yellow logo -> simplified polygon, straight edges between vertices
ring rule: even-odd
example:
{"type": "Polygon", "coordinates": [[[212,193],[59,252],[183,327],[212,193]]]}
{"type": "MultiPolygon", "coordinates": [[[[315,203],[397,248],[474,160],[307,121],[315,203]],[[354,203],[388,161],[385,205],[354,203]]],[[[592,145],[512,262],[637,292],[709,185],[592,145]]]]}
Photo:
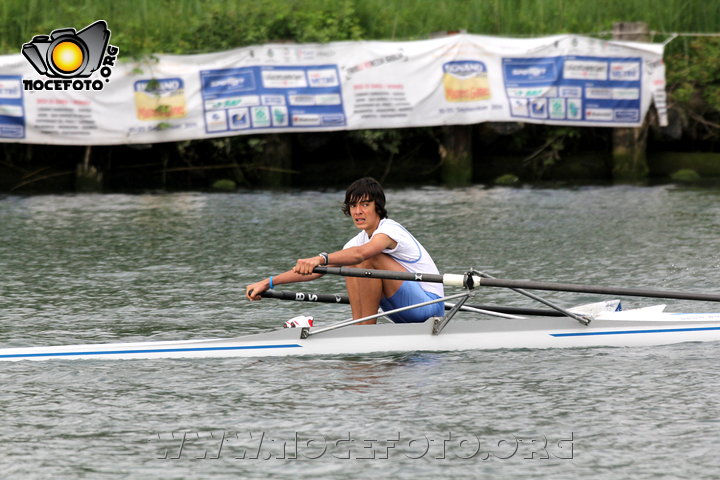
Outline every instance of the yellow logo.
{"type": "Polygon", "coordinates": [[[105,21],[99,20],[79,31],[72,28],[64,28],[53,30],[50,35],[36,35],[30,42],[23,44],[21,52],[39,74],[56,80],[23,80],[24,90],[102,90],[104,86],[102,80],[78,80],[90,76],[98,70],[101,77],[108,83],[119,49],[109,44],[110,32],[105,21]]]}
{"type": "Polygon", "coordinates": [[[134,83],[136,113],[139,120],[155,121],[179,118],[184,118],[186,115],[186,103],[184,93],[184,81],[180,78],[164,78],[162,79],[140,80],[134,83]]]}
{"type": "Polygon", "coordinates": [[[487,75],[487,68],[483,62],[475,61],[454,61],[443,64],[443,83],[446,100],[450,102],[464,102],[471,101],[486,100],[490,98],[490,92],[489,81],[487,75]]]}

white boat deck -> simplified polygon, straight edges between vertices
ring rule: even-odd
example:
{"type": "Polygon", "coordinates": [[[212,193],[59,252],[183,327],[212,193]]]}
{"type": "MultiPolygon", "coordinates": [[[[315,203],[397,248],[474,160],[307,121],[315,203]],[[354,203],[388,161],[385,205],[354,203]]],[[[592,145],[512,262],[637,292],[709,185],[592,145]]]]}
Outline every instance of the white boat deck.
{"type": "MultiPolygon", "coordinates": [[[[454,319],[438,334],[433,334],[434,318],[420,324],[395,324],[355,325],[327,331],[301,339],[302,329],[289,328],[234,338],[193,340],[56,346],[0,349],[0,361],[68,359],[128,359],[285,356],[312,355],[350,355],[383,352],[437,351],[536,348],[621,347],[660,345],[685,342],[720,341],[720,313],[663,313],[664,305],[616,312],[600,312],[589,325],[583,325],[570,318],[554,317],[540,317],[524,319],[482,319],[468,320],[454,319]]],[[[310,333],[320,328],[310,328],[310,333]]]]}

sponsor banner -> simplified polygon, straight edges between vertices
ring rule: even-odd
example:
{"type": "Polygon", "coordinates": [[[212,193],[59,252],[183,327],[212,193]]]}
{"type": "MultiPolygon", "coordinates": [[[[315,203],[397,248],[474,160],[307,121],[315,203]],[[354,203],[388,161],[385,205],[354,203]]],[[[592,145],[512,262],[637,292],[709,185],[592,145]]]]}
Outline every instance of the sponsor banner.
{"type": "MultiPolygon", "coordinates": [[[[603,41],[571,34],[531,39],[516,39],[463,34],[436,39],[407,42],[345,42],[322,44],[268,44],[209,54],[180,56],[160,55],[140,61],[117,57],[117,47],[98,43],[97,51],[106,50],[96,71],[82,66],[87,78],[41,75],[35,53],[42,52],[47,42],[41,38],[28,43],[23,54],[0,56],[0,141],[68,145],[151,143],[249,134],[413,127],[507,121],[581,126],[640,127],[653,100],[662,123],[666,121],[665,77],[662,44],[603,41]]],[[[104,22],[74,33],[77,37],[95,29],[100,36],[104,22]]]]}

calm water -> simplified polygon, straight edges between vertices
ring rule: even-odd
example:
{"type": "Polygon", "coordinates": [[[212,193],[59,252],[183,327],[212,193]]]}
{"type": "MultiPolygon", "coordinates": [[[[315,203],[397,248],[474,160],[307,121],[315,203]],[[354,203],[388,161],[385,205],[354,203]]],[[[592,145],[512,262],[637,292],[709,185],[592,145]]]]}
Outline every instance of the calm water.
{"type": "MultiPolygon", "coordinates": [[[[720,466],[720,379],[717,344],[683,344],[674,346],[624,349],[520,350],[317,358],[118,361],[71,361],[0,363],[0,469],[2,478],[144,478],[528,478],[716,479],[720,466]]],[[[0,199],[0,345],[13,346],[220,337],[267,330],[302,312],[312,314],[322,323],[347,318],[347,307],[306,305],[268,300],[251,304],[243,299],[243,285],[290,267],[296,258],[338,248],[356,232],[339,210],[342,194],[334,192],[7,197],[0,199]]],[[[615,186],[568,189],[417,189],[388,191],[389,214],[412,230],[447,273],[480,267],[497,277],[716,292],[720,275],[720,190],[668,186],[650,187],[615,186]]],[[[529,305],[514,293],[499,289],[486,291],[476,302],[529,305]]],[[[302,286],[305,291],[342,292],[340,279],[326,278],[302,286]]],[[[720,307],[701,303],[668,301],[670,311],[708,311],[720,307]]],[[[593,296],[555,293],[547,296],[566,305],[599,299],[593,296]]],[[[625,306],[650,305],[650,300],[624,299],[625,306]]]]}

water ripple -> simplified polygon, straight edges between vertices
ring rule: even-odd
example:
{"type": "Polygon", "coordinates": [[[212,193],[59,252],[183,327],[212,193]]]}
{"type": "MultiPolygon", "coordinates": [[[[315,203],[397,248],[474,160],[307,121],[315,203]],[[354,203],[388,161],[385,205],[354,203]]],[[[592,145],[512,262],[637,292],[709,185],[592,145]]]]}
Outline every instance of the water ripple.
{"type": "MultiPolygon", "coordinates": [[[[720,424],[720,377],[715,364],[717,344],[684,344],[666,347],[423,353],[292,359],[220,359],[106,362],[100,361],[1,364],[0,463],[4,478],[368,478],[482,478],[715,479],[720,464],[714,451],[720,424]]],[[[326,192],[207,194],[6,197],[0,201],[0,266],[2,273],[0,343],[4,345],[60,344],[235,336],[269,329],[300,313],[312,313],[322,323],[347,318],[348,309],[268,301],[250,304],[243,299],[244,284],[288,268],[297,257],[340,247],[355,231],[338,210],[341,192],[326,192]]],[[[480,267],[499,277],[715,292],[720,262],[715,240],[720,229],[720,205],[717,191],[692,188],[615,186],[566,189],[525,188],[403,189],[387,191],[391,216],[412,229],[446,272],[480,267]]],[[[527,305],[525,299],[499,288],[481,293],[482,302],[527,305]]],[[[302,289],[335,293],[344,290],[341,280],[324,278],[302,289]]],[[[548,296],[564,304],[596,300],[594,296],[553,293],[548,296]]],[[[671,302],[671,310],[701,311],[709,306],[692,302],[671,302]]],[[[647,299],[625,299],[626,305],[646,305],[647,299]]]]}

